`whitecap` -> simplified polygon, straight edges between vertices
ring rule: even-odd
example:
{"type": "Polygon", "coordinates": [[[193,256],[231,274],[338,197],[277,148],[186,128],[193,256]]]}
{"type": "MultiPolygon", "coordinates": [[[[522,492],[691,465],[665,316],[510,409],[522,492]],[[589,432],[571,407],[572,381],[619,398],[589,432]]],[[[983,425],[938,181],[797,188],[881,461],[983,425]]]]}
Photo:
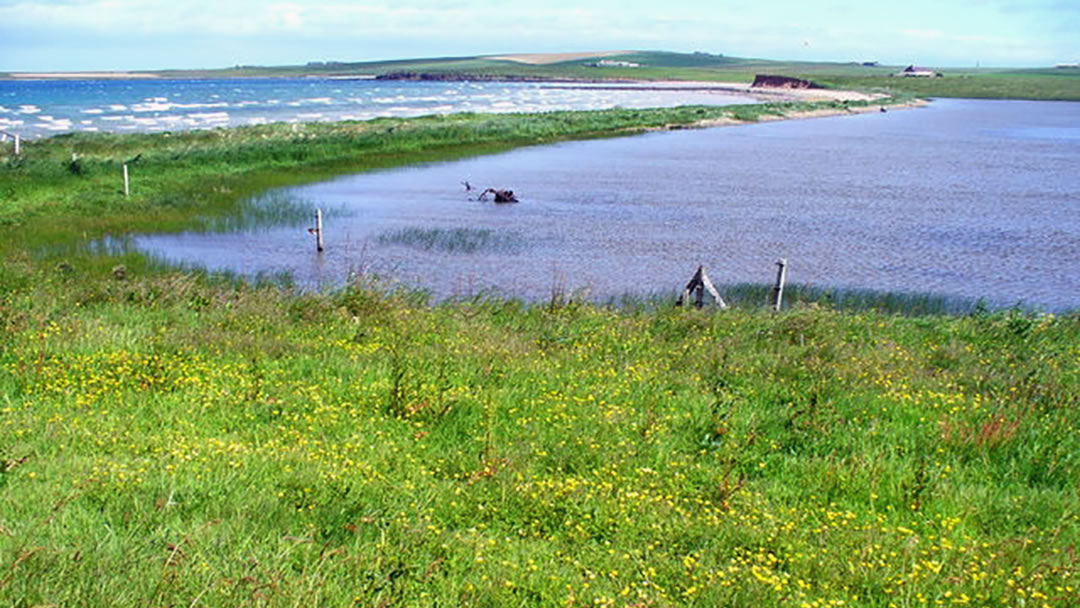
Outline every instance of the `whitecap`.
{"type": "Polygon", "coordinates": [[[98,115],[103,114],[105,110],[98,108],[91,108],[89,109],[82,110],[82,114],[98,115]]]}
{"type": "Polygon", "coordinates": [[[156,102],[147,103],[135,104],[131,106],[131,110],[137,112],[156,112],[167,111],[172,108],[172,104],[156,102]]]}
{"type": "Polygon", "coordinates": [[[24,114],[35,114],[41,112],[40,108],[34,105],[24,104],[19,106],[17,113],[24,114]]]}
{"type": "Polygon", "coordinates": [[[190,103],[186,104],[176,103],[170,104],[170,109],[195,109],[218,108],[227,107],[230,105],[226,102],[215,102],[213,103],[190,103]]]}
{"type": "Polygon", "coordinates": [[[209,122],[220,122],[229,120],[229,114],[226,112],[214,112],[212,113],[194,113],[187,115],[192,119],[209,122]]]}

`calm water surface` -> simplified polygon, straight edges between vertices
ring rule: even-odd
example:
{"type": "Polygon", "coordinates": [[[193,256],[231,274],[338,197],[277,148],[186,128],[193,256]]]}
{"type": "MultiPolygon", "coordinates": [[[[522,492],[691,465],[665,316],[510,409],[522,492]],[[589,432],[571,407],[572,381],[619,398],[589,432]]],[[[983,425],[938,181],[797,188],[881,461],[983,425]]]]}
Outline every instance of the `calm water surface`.
{"type": "Polygon", "coordinates": [[[543,300],[556,289],[585,289],[595,298],[676,291],[702,263],[716,282],[771,282],[777,257],[789,259],[789,280],[823,286],[854,286],[884,290],[925,291],[1056,310],[1080,307],[1080,113],[1080,103],[942,100],[922,109],[704,130],[657,133],[634,137],[526,148],[499,155],[345,177],[286,191],[289,196],[326,209],[326,254],[316,256],[312,237],[297,226],[226,234],[147,235],[136,238],[137,247],[173,260],[247,274],[289,272],[303,284],[340,284],[351,271],[371,272],[432,291],[438,297],[469,295],[492,287],[512,296],[543,300]],[[404,228],[484,231],[505,245],[468,253],[426,249],[378,238],[404,228]],[[510,206],[470,200],[460,182],[515,190],[522,202],[510,206]]]}

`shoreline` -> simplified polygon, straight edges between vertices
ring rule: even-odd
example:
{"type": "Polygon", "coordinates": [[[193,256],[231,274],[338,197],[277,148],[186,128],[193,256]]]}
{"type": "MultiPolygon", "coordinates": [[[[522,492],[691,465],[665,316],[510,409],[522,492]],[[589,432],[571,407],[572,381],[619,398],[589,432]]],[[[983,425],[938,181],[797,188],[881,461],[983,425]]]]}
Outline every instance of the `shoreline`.
{"type": "Polygon", "coordinates": [[[884,111],[913,109],[926,107],[930,105],[930,100],[916,99],[911,101],[892,103],[885,103],[880,105],[848,106],[795,111],[783,114],[770,114],[764,113],[758,116],[756,120],[742,120],[732,117],[728,117],[705,119],[688,124],[674,124],[658,126],[644,129],[648,132],[731,127],[749,125],[766,122],[775,122],[793,120],[802,120],[837,116],[873,113],[879,113],[884,111]]]}

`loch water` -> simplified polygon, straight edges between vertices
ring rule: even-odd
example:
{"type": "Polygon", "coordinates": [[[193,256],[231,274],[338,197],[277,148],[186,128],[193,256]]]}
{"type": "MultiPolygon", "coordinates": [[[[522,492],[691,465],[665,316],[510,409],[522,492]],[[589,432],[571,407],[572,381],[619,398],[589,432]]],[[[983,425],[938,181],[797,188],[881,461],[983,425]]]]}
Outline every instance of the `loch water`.
{"type": "Polygon", "coordinates": [[[273,193],[305,208],[325,208],[325,254],[317,255],[311,235],[296,223],[223,233],[141,235],[132,240],[137,248],[176,262],[249,275],[290,273],[301,286],[335,286],[362,272],[430,291],[437,299],[489,292],[535,300],[577,290],[595,299],[676,292],[701,263],[716,283],[771,282],[778,257],[788,259],[789,281],[814,285],[939,294],[1053,311],[1078,308],[1080,298],[1080,103],[938,99],[925,108],[644,135],[523,148],[500,154],[348,176],[273,193]],[[478,200],[460,184],[466,180],[479,187],[512,188],[522,202],[502,205],[478,200]]]}

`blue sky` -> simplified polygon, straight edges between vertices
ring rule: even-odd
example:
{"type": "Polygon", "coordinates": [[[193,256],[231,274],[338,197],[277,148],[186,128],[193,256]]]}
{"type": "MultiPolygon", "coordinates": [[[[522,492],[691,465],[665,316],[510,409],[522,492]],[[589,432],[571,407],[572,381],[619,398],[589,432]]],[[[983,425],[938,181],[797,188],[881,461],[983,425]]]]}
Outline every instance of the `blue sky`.
{"type": "Polygon", "coordinates": [[[698,51],[774,59],[860,61],[937,66],[1040,66],[1080,61],[1080,0],[910,0],[903,2],[820,0],[722,1],[678,0],[644,3],[607,0],[581,1],[407,0],[302,0],[259,2],[249,0],[0,0],[0,71],[114,70],[294,64],[326,60],[344,61],[514,53],[627,49],[698,51]]]}

